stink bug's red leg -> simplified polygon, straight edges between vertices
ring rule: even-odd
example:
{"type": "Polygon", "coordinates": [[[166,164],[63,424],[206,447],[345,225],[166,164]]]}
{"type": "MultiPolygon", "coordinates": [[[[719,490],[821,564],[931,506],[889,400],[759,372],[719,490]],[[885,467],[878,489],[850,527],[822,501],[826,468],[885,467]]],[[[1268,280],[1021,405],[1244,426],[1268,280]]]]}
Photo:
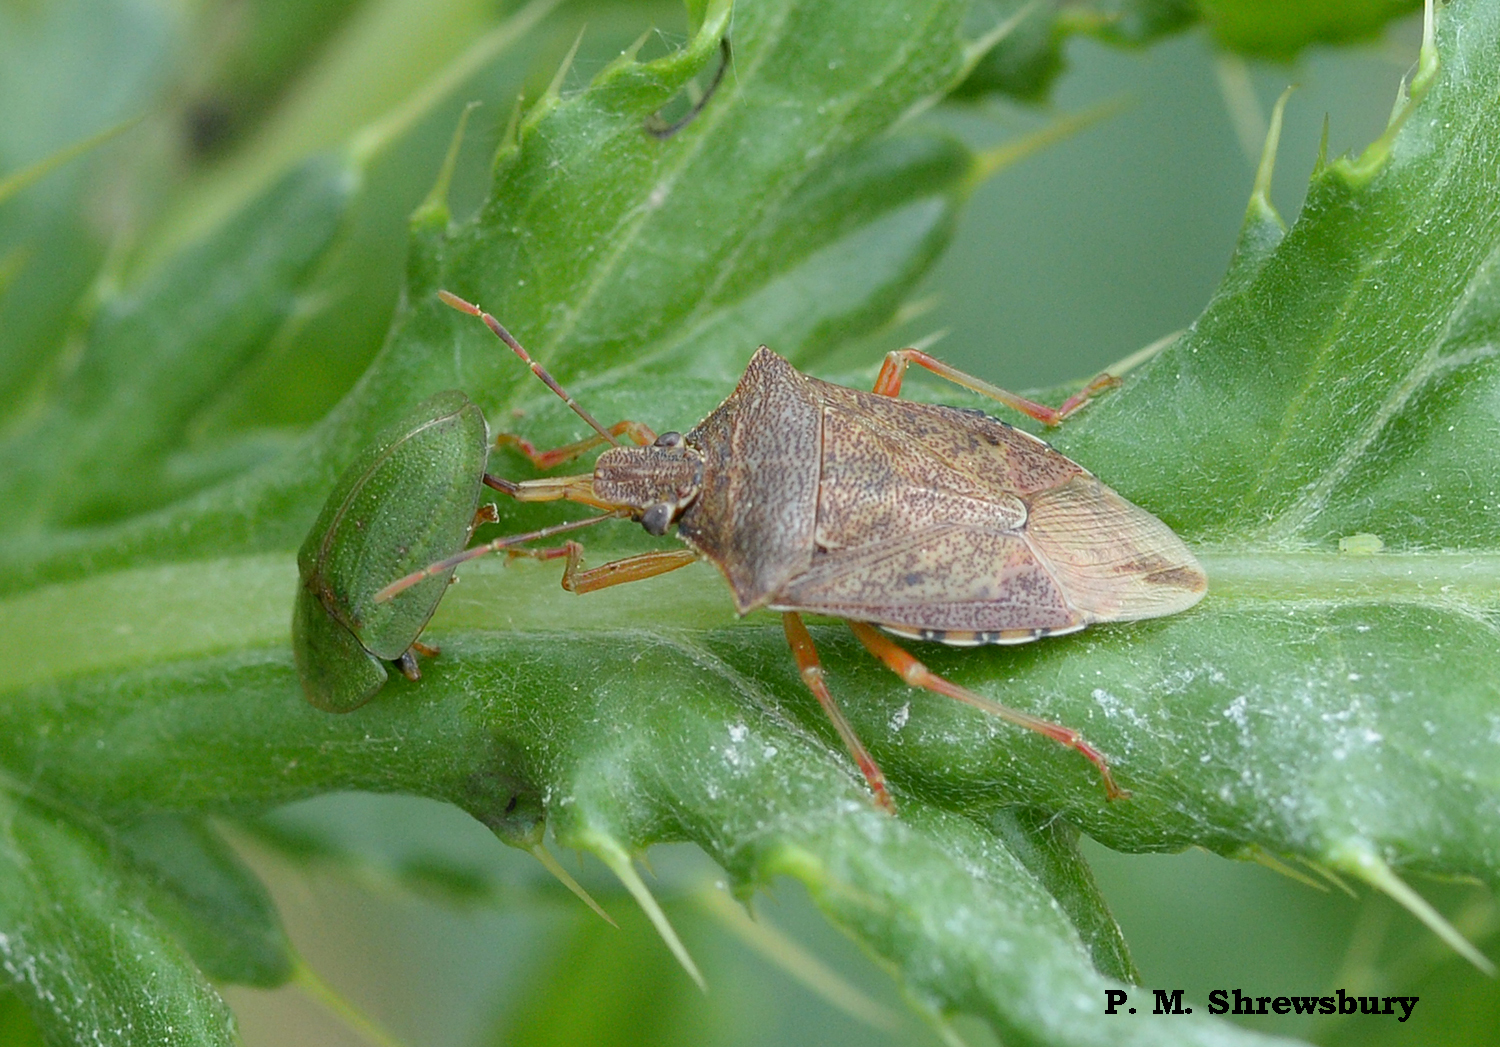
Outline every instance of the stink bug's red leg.
{"type": "Polygon", "coordinates": [[[544,562],[571,556],[573,547],[583,548],[578,543],[570,541],[564,545],[537,549],[527,548],[513,548],[505,550],[507,558],[529,558],[544,562]]]}
{"type": "Polygon", "coordinates": [[[606,520],[626,518],[625,511],[616,511],[597,516],[558,524],[527,533],[497,538],[490,542],[471,547],[396,580],[375,593],[373,598],[376,603],[384,603],[422,581],[492,552],[496,552],[529,542],[547,539],[554,535],[592,526],[606,520]]]}
{"type": "Polygon", "coordinates": [[[792,612],[783,612],[783,619],[785,632],[804,683],[815,696],[861,770],[873,795],[876,805],[893,815],[896,809],[887,787],[884,775],[838,707],[826,686],[823,672],[815,646],[799,614],[792,612]]]}
{"type": "Polygon", "coordinates": [[[510,556],[528,556],[541,560],[550,560],[566,556],[568,561],[562,579],[562,588],[574,593],[584,593],[653,577],[684,567],[699,560],[698,554],[688,548],[654,551],[620,559],[589,570],[580,571],[584,549],[577,541],[568,541],[564,546],[542,549],[508,549],[510,556]]]}
{"type": "Polygon", "coordinates": [[[876,394],[894,397],[899,395],[904,374],[909,363],[914,363],[956,384],[992,398],[1049,426],[1054,426],[1083,406],[1100,390],[1120,385],[1119,379],[1102,373],[1076,394],[1068,398],[1061,407],[1055,408],[1021,397],[943,363],[921,350],[908,348],[888,353],[873,389],[876,394]]]}
{"type": "MultiPolygon", "coordinates": [[[[547,450],[539,450],[531,442],[516,434],[504,433],[497,435],[494,441],[496,447],[507,446],[512,447],[529,459],[536,468],[546,470],[574,460],[596,447],[606,442],[601,436],[595,436],[570,444],[547,450]]],[[[626,420],[615,424],[607,431],[613,436],[625,436],[638,446],[645,446],[655,441],[656,433],[643,423],[626,420]]]]}
{"type": "Polygon", "coordinates": [[[1130,794],[1115,783],[1105,758],[1082,738],[1078,731],[1030,715],[984,698],[933,673],[914,657],[867,623],[850,621],[850,628],[870,652],[900,676],[909,685],[939,693],[974,706],[986,712],[1049,737],[1079,752],[1097,767],[1103,778],[1108,800],[1127,798],[1130,794]]]}

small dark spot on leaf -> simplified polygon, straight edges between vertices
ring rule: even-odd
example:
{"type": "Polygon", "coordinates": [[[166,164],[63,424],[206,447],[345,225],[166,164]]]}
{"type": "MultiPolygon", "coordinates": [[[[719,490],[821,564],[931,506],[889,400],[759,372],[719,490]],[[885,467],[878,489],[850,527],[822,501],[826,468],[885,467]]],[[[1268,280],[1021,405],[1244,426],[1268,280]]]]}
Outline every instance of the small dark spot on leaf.
{"type": "Polygon", "coordinates": [[[236,130],[236,120],[229,104],[224,99],[211,97],[199,100],[188,107],[184,116],[185,134],[191,152],[198,157],[209,157],[221,151],[232,139],[236,130]]]}

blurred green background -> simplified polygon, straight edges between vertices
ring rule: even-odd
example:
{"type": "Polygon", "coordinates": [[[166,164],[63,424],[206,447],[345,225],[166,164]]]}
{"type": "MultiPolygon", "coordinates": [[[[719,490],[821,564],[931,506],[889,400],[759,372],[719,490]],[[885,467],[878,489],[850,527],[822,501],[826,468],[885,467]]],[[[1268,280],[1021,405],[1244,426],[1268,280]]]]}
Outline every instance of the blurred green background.
{"type": "MultiPolygon", "coordinates": [[[[466,816],[425,801],[340,795],[300,805],[235,838],[272,886],[298,948],[326,982],[406,1045],[943,1043],[901,1004],[893,982],[820,918],[794,883],[756,900],[761,936],[702,898],[714,868],[691,848],[660,848],[650,857],[671,915],[712,986],[700,995],[624,896],[591,860],[578,873],[622,925],[614,931],[466,816]],[[345,852],[293,858],[310,836],[339,839],[345,852]]],[[[1015,139],[1069,114],[1113,104],[1113,114],[1003,171],[976,192],[954,242],[886,347],[944,332],[939,352],[954,364],[1016,389],[1087,376],[1194,319],[1219,281],[1238,231],[1272,101],[1293,82],[1273,198],[1289,222],[1296,214],[1327,113],[1330,155],[1361,147],[1379,133],[1420,36],[1410,18],[1362,45],[1310,49],[1289,65],[1223,57],[1199,28],[1132,52],[1077,38],[1065,45],[1067,68],[1043,104],[981,99],[925,115],[980,147],[1015,139]]],[[[24,397],[50,355],[78,330],[71,305],[88,287],[149,265],[227,212],[300,156],[345,144],[402,105],[507,13],[489,0],[221,0],[217,2],[0,0],[0,178],[83,138],[139,117],[113,139],[21,192],[0,210],[0,283],[30,303],[25,326],[0,307],[6,347],[0,370],[5,397],[24,397]]],[[[1121,856],[1092,845],[1087,849],[1149,987],[1184,988],[1195,1007],[1216,987],[1312,995],[1339,988],[1422,996],[1411,1023],[1246,1018],[1261,1029],[1327,1043],[1491,1043],[1500,1027],[1500,993],[1385,898],[1319,890],[1271,870],[1201,855],[1121,856]]],[[[377,350],[400,292],[406,217],[430,188],[463,105],[477,99],[452,185],[455,215],[476,208],[516,94],[538,95],[582,29],[565,87],[578,87],[649,26],[648,56],[684,41],[688,22],[680,5],[620,2],[563,4],[502,57],[484,63],[426,106],[387,123],[343,245],[280,351],[226,393],[216,426],[247,426],[237,404],[292,431],[321,417],[377,350]]],[[[248,1045],[370,1043],[300,986],[270,992],[228,988],[248,1045]]],[[[1422,891],[1481,945],[1498,927],[1495,905],[1476,887],[1422,884],[1422,891]]],[[[966,1043],[994,1042],[986,1027],[959,1022],[966,1043]]]]}

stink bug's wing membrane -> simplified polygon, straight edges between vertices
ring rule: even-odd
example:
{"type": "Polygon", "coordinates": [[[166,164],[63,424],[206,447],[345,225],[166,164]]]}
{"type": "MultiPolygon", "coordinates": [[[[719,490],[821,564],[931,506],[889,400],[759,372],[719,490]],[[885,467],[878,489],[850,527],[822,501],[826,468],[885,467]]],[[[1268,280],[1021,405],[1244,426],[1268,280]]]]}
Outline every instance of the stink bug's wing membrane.
{"type": "MultiPolygon", "coordinates": [[[[1076,464],[1038,439],[986,415],[932,405],[913,404],[837,388],[824,391],[827,402],[859,408],[830,414],[825,423],[825,444],[831,448],[877,443],[898,485],[893,492],[908,514],[946,490],[945,518],[997,534],[1012,534],[1027,544],[1032,558],[1076,615],[1074,622],[1058,626],[1044,613],[1037,620],[975,629],[1044,629],[1050,632],[1098,621],[1132,620],[1173,614],[1197,603],[1207,587],[1203,569],[1177,536],[1157,518],[1126,500],[1076,464]],[[993,502],[991,520],[985,520],[960,495],[965,491],[977,496],[976,503],[993,502]],[[1018,499],[1025,509],[1013,521],[1005,509],[1018,499]]],[[[1008,594],[1001,600],[1050,608],[1053,594],[1013,564],[1007,587],[1020,586],[1021,592],[1008,594]]],[[[830,531],[838,518],[829,490],[844,491],[825,474],[819,533],[830,531]]],[[[955,555],[996,556],[999,551],[975,538],[954,544],[955,555]]],[[[961,576],[968,569],[955,562],[951,568],[961,576]]],[[[854,523],[863,524],[869,514],[858,513],[854,523]]]]}
{"type": "Polygon", "coordinates": [[[1035,437],[983,415],[953,411],[952,428],[970,441],[953,436],[944,451],[945,467],[976,482],[987,481],[1002,491],[1016,495],[1026,504],[1026,520],[1018,529],[1036,558],[1084,622],[1133,620],[1174,614],[1195,604],[1206,591],[1206,575],[1182,541],[1161,520],[1125,499],[1074,462],[1035,437]]]}
{"type": "Polygon", "coordinates": [[[1206,574],[1182,541],[1158,518],[1128,501],[1088,473],[1080,473],[1067,482],[1031,496],[1025,535],[1067,594],[1071,604],[1095,621],[1124,621],[1170,615],[1197,604],[1206,590],[1206,574]]]}
{"type": "Polygon", "coordinates": [[[1018,630],[1064,631],[1095,620],[1071,607],[1065,594],[1020,533],[959,524],[929,526],[900,537],[820,554],[810,569],[785,585],[771,602],[775,609],[798,610],[878,623],[905,632],[1006,633],[1018,630]]]}
{"type": "MultiPolygon", "coordinates": [[[[1170,615],[1196,604],[1206,590],[1206,578],[1195,558],[1167,526],[1083,471],[1063,484],[1029,496],[1027,524],[1017,531],[963,524],[933,525],[899,537],[819,554],[811,568],[783,586],[770,603],[776,609],[805,611],[874,622],[908,633],[1013,633],[1020,631],[1064,632],[1098,621],[1123,621],[1170,615]]],[[[1012,636],[990,638],[1002,643],[1012,636]]]]}

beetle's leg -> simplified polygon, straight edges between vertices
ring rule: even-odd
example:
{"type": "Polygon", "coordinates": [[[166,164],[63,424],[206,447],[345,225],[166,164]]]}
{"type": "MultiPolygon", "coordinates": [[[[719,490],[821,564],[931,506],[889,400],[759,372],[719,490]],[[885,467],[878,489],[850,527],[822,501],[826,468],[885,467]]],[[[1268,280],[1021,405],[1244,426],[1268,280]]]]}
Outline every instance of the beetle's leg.
{"type": "Polygon", "coordinates": [[[421,677],[420,668],[417,655],[429,658],[437,657],[440,653],[440,649],[436,646],[425,644],[419,641],[413,641],[409,648],[393,661],[392,665],[408,680],[416,683],[421,677]]]}
{"type": "Polygon", "coordinates": [[[674,549],[653,551],[613,561],[592,569],[580,571],[584,549],[577,541],[569,541],[562,546],[540,549],[513,549],[508,551],[510,556],[527,556],[545,561],[567,556],[567,563],[562,579],[562,588],[574,593],[585,593],[612,586],[646,579],[684,567],[698,560],[698,554],[688,549],[674,549]]]}
{"type": "MultiPolygon", "coordinates": [[[[538,450],[534,444],[519,435],[508,433],[501,433],[496,436],[494,443],[497,448],[504,446],[512,447],[529,459],[535,467],[541,470],[550,469],[574,460],[596,447],[607,442],[602,436],[596,435],[574,443],[547,450],[538,450]]],[[[625,436],[640,447],[655,442],[656,433],[643,423],[626,420],[617,423],[608,430],[612,436],[625,436]]]]}
{"type": "Polygon", "coordinates": [[[889,813],[895,814],[895,806],[888,789],[883,773],[858,737],[827,689],[823,672],[815,646],[799,614],[792,612],[783,612],[784,629],[803,681],[817,699],[856,762],[865,778],[877,805],[889,813]]]}
{"type": "Polygon", "coordinates": [[[984,698],[933,673],[906,651],[867,623],[850,621],[849,626],[867,649],[908,684],[948,696],[1053,739],[1079,752],[1097,767],[1103,778],[1107,796],[1111,800],[1125,798],[1130,794],[1116,785],[1104,757],[1083,739],[1078,731],[1030,715],[984,698]]]}
{"type": "Polygon", "coordinates": [[[992,398],[1049,426],[1054,426],[1089,402],[1093,395],[1104,389],[1120,385],[1120,380],[1108,374],[1101,374],[1057,408],[1035,402],[1007,391],[943,363],[921,350],[909,348],[888,352],[873,389],[876,394],[894,397],[899,395],[905,370],[909,363],[914,363],[956,384],[992,398]]]}
{"type": "Polygon", "coordinates": [[[392,663],[407,680],[415,682],[421,678],[420,670],[414,650],[410,648],[397,657],[392,663]]]}
{"type": "Polygon", "coordinates": [[[429,658],[434,658],[440,654],[440,648],[414,640],[409,648],[404,652],[392,663],[407,680],[414,682],[421,678],[420,668],[417,655],[429,658]]]}

